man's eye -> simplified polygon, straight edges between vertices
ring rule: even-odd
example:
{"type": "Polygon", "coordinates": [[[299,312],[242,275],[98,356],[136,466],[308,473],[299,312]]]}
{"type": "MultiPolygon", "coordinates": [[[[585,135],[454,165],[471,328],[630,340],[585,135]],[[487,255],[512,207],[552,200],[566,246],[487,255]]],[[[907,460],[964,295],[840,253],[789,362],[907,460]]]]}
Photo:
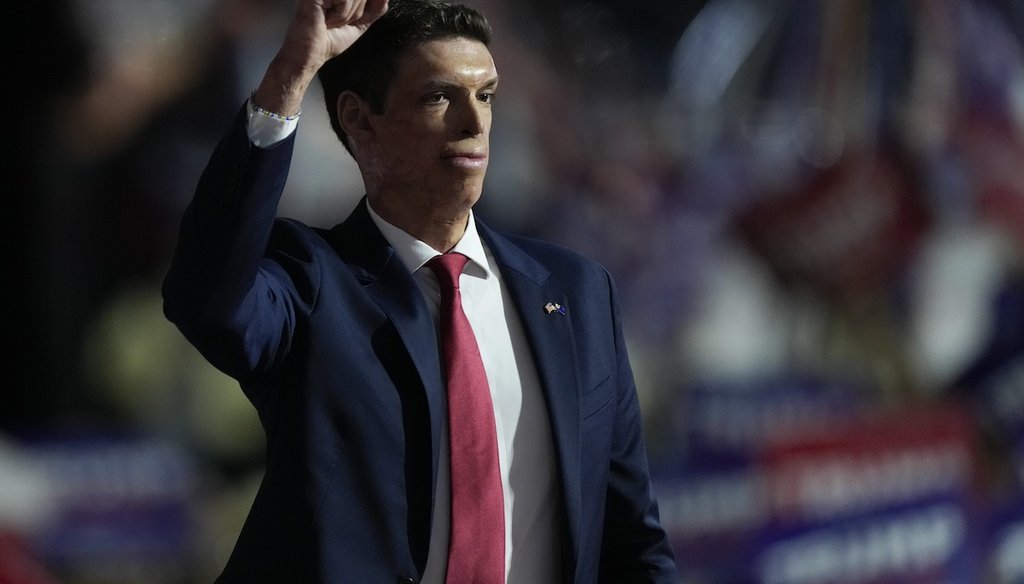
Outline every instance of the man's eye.
{"type": "Polygon", "coordinates": [[[441,103],[447,99],[446,94],[442,93],[435,93],[426,96],[423,100],[426,103],[441,103]]]}
{"type": "Polygon", "coordinates": [[[493,103],[496,97],[495,93],[491,92],[486,92],[488,93],[483,93],[479,95],[478,99],[482,102],[489,104],[493,103]]]}

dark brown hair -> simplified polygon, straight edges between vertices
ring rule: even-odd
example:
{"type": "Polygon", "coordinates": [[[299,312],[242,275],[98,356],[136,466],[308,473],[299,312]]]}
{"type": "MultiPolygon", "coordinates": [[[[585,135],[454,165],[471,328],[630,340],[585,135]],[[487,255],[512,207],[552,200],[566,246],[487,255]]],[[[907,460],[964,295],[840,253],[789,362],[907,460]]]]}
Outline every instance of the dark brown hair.
{"type": "Polygon", "coordinates": [[[341,93],[349,89],[367,101],[374,112],[382,114],[389,89],[401,57],[410,49],[426,41],[449,37],[465,37],[489,45],[491,38],[491,28],[481,13],[467,6],[434,0],[391,0],[388,11],[370,26],[368,30],[349,48],[323,65],[318,74],[323,90],[325,103],[333,130],[351,153],[346,134],[337,117],[336,104],[341,93]]]}

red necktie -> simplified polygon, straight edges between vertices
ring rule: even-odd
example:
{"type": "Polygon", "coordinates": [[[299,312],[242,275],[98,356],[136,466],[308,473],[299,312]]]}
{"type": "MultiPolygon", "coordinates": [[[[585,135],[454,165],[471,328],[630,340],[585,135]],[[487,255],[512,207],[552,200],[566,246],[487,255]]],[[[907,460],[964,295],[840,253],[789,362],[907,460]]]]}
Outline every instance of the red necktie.
{"type": "Polygon", "coordinates": [[[474,334],[462,308],[459,279],[468,258],[460,253],[449,253],[432,259],[427,264],[437,276],[441,293],[440,317],[442,336],[442,346],[447,383],[449,421],[451,503],[451,526],[446,584],[504,584],[505,552],[504,506],[494,416],[486,375],[474,334]]]}

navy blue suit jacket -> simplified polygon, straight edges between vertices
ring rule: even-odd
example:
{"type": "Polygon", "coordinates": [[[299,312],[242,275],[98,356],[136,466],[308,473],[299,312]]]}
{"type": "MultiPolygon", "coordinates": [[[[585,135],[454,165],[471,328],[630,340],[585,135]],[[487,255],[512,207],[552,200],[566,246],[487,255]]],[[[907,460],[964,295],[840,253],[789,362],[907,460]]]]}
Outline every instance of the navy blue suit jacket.
{"type": "MultiPolygon", "coordinates": [[[[367,584],[417,581],[426,561],[440,441],[438,429],[447,412],[436,331],[426,304],[413,279],[360,204],[346,221],[327,231],[274,217],[289,167],[294,137],[265,150],[250,144],[242,114],[217,148],[183,217],[177,251],[164,284],[165,313],[212,363],[236,379],[257,410],[267,436],[265,477],[220,582],[319,582],[367,584]]],[[[478,222],[479,232],[494,255],[519,312],[536,364],[549,411],[564,510],[564,583],[674,582],[677,575],[651,490],[636,392],[623,341],[612,281],[604,269],[578,255],[551,244],[498,234],[478,222]],[[565,307],[564,314],[544,310],[549,301],[565,307]]]]}

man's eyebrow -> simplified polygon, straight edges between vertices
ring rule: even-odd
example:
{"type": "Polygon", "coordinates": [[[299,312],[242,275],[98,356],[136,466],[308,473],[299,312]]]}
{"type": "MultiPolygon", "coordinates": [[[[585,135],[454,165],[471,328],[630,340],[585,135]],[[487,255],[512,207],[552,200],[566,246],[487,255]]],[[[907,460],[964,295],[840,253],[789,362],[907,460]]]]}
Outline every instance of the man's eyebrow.
{"type": "MultiPolygon", "coordinates": [[[[443,80],[429,80],[422,85],[421,90],[426,91],[457,90],[466,87],[462,84],[443,80]]],[[[492,89],[499,84],[499,76],[494,76],[483,83],[481,87],[485,89],[492,89]]]]}

